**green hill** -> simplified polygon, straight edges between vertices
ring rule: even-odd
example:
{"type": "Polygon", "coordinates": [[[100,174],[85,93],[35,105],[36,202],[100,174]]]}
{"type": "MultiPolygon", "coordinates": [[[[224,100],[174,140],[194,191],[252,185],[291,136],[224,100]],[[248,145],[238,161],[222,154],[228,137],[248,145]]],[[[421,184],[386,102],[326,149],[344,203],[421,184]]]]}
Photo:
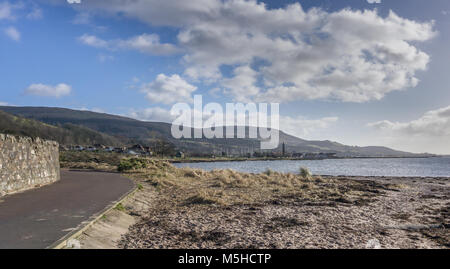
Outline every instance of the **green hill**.
{"type": "Polygon", "coordinates": [[[95,144],[114,145],[122,145],[122,142],[115,138],[105,134],[92,130],[88,128],[70,123],[57,124],[56,126],[48,124],[35,120],[13,115],[0,110],[0,133],[33,137],[39,137],[44,139],[53,140],[65,145],[91,145],[95,144]]]}

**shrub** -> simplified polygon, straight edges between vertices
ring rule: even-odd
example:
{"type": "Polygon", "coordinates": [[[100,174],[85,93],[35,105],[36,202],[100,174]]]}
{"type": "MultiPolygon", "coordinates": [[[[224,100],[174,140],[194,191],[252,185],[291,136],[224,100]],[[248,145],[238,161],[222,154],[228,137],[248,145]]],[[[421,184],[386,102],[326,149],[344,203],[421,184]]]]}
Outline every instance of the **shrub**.
{"type": "Polygon", "coordinates": [[[145,159],[139,158],[127,158],[129,159],[125,159],[121,160],[119,165],[118,166],[118,171],[120,172],[134,170],[145,168],[147,167],[147,163],[145,159]]]}
{"type": "Polygon", "coordinates": [[[264,173],[265,175],[270,176],[274,174],[275,172],[269,168],[267,168],[264,173]]]}
{"type": "Polygon", "coordinates": [[[309,179],[313,176],[312,175],[309,169],[305,167],[301,167],[300,170],[300,174],[302,178],[309,179]]]}
{"type": "Polygon", "coordinates": [[[125,207],[121,204],[123,203],[118,203],[115,208],[116,210],[121,211],[125,211],[125,207]]]}

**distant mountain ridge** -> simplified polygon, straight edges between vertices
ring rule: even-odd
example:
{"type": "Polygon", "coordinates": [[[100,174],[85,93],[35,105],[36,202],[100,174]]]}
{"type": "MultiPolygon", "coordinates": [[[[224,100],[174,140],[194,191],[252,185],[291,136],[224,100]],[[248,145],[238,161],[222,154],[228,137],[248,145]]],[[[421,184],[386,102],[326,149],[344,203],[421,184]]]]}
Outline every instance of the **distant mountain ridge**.
{"type": "MultiPolygon", "coordinates": [[[[121,116],[87,111],[82,111],[63,108],[39,107],[10,107],[0,106],[0,110],[21,117],[33,120],[67,130],[69,126],[76,126],[73,128],[83,128],[95,132],[96,135],[103,135],[105,139],[109,139],[109,143],[118,144],[131,144],[135,143],[148,144],[157,139],[163,139],[172,143],[180,150],[193,153],[211,153],[216,154],[222,152],[232,153],[236,154],[249,153],[259,150],[259,140],[255,139],[174,139],[171,134],[171,124],[160,122],[149,122],[141,121],[121,116]]],[[[422,155],[398,151],[385,147],[363,147],[349,146],[330,141],[309,141],[285,133],[280,130],[280,144],[276,151],[281,151],[281,144],[285,142],[287,152],[336,153],[341,156],[378,157],[414,157],[422,155]]],[[[104,145],[108,141],[102,140],[104,145]]],[[[5,117],[2,113],[0,118],[5,117]]],[[[21,129],[20,125],[15,128],[21,129]]]]}
{"type": "Polygon", "coordinates": [[[35,138],[39,137],[44,139],[57,141],[61,144],[87,144],[91,145],[96,144],[105,144],[115,146],[123,145],[124,144],[115,138],[80,125],[76,125],[71,123],[67,123],[54,125],[48,124],[35,120],[13,115],[0,110],[0,133],[22,136],[26,136],[35,138]]]}

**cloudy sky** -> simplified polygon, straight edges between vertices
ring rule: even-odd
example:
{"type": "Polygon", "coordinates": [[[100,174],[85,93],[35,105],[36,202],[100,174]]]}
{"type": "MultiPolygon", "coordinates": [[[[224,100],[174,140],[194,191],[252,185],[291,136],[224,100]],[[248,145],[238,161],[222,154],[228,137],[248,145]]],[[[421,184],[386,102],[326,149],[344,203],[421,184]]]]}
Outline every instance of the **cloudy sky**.
{"type": "Polygon", "coordinates": [[[172,121],[168,111],[175,102],[191,102],[193,94],[202,94],[205,102],[280,102],[280,129],[305,139],[332,140],[351,145],[381,145],[414,152],[450,153],[450,9],[450,0],[300,0],[246,1],[194,0],[188,1],[166,0],[37,0],[9,1],[0,0],[0,105],[52,106],[99,111],[155,121],[172,121]]]}

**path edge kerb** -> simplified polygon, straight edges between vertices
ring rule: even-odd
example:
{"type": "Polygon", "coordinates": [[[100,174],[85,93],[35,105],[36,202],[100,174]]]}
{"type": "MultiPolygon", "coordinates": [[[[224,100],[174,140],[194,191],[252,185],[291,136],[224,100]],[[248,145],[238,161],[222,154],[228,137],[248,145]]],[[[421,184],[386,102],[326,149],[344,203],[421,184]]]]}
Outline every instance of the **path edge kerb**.
{"type": "Polygon", "coordinates": [[[133,195],[138,189],[137,184],[132,180],[126,177],[123,177],[129,180],[133,183],[133,188],[124,194],[117,200],[111,203],[99,212],[91,216],[89,222],[76,228],[76,229],[67,234],[46,248],[47,249],[63,249],[66,245],[68,240],[75,238],[79,236],[103,216],[112,210],[118,205],[133,195]]]}

